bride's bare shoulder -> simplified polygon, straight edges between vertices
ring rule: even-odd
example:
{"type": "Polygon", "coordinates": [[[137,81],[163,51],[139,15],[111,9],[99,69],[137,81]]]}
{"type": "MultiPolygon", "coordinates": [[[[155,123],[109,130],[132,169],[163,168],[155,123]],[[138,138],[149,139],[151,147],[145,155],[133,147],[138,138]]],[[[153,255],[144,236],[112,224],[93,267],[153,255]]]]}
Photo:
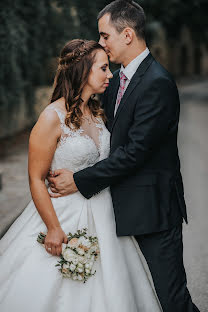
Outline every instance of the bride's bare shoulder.
{"type": "Polygon", "coordinates": [[[64,101],[63,99],[59,99],[51,103],[44,109],[40,115],[39,120],[45,122],[55,125],[54,124],[61,122],[59,120],[58,114],[57,116],[57,111],[64,113],[66,112],[64,101]]]}
{"type": "Polygon", "coordinates": [[[63,112],[61,113],[66,113],[65,102],[64,98],[62,97],[51,103],[45,108],[48,110],[57,110],[63,112]]]}

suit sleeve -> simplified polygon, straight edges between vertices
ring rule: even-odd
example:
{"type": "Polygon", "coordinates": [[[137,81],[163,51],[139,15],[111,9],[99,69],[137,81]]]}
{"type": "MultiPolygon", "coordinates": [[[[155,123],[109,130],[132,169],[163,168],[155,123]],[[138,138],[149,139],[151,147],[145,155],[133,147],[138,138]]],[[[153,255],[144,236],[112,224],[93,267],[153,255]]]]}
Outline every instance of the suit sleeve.
{"type": "Polygon", "coordinates": [[[177,90],[174,83],[165,78],[161,78],[152,82],[142,98],[138,98],[135,108],[133,123],[128,133],[128,140],[127,144],[120,146],[107,158],[97,163],[93,166],[82,170],[74,174],[74,179],[77,186],[82,195],[88,199],[103,189],[113,184],[117,183],[127,176],[133,174],[136,169],[142,168],[143,164],[160,145],[162,141],[167,135],[172,125],[176,123],[178,119],[177,90]]]}

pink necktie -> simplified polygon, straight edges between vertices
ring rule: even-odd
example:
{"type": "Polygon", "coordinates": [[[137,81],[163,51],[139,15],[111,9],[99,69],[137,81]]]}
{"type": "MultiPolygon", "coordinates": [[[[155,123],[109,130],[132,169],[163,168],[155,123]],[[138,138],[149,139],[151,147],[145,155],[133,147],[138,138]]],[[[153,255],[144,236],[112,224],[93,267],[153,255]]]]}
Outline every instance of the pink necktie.
{"type": "Polygon", "coordinates": [[[125,89],[126,80],[128,79],[122,71],[120,73],[120,84],[118,92],[117,99],[115,107],[114,115],[116,114],[118,107],[123,96],[125,89]]]}

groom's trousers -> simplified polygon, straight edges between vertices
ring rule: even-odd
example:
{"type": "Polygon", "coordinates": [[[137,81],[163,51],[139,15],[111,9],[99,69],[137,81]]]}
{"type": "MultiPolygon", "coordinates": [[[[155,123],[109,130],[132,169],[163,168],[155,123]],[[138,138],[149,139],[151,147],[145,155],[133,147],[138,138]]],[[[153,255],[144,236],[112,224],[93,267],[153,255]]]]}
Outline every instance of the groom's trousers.
{"type": "Polygon", "coordinates": [[[152,276],[157,294],[164,312],[199,312],[198,308],[193,303],[187,287],[187,281],[183,261],[182,225],[178,226],[162,232],[148,234],[136,236],[135,237],[146,260],[152,276]]]}

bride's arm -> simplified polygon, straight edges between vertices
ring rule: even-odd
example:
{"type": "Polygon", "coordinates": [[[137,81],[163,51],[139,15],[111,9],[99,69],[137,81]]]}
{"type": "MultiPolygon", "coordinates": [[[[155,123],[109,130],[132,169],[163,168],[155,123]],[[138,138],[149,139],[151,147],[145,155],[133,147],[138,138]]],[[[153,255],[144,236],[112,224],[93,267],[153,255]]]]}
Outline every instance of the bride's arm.
{"type": "Polygon", "coordinates": [[[61,251],[61,245],[63,242],[67,243],[67,237],[61,228],[60,224],[53,206],[45,183],[45,179],[50,168],[53,157],[57,144],[57,142],[61,134],[60,123],[56,112],[49,109],[46,109],[40,116],[30,135],[29,146],[29,155],[28,168],[30,189],[34,203],[38,211],[48,230],[45,240],[45,246],[47,251],[49,252],[48,248],[52,248],[50,252],[54,255],[60,255],[61,251]]]}

